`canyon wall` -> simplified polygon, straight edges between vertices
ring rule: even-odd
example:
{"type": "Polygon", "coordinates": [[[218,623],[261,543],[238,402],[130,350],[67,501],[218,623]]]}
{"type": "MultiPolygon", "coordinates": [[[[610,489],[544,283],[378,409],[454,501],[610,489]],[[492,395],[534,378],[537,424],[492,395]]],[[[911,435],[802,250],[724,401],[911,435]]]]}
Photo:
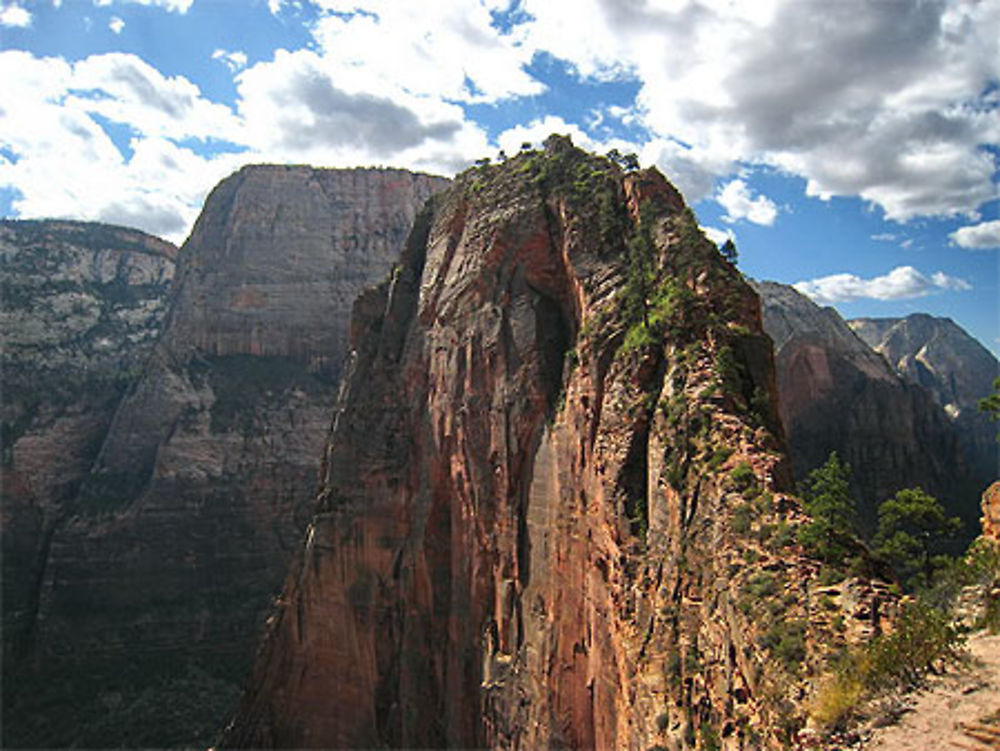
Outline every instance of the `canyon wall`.
{"type": "Polygon", "coordinates": [[[43,576],[36,582],[33,647],[11,671],[15,691],[5,692],[7,745],[157,746],[209,744],[229,711],[252,658],[255,637],[309,516],[346,342],[350,306],[363,288],[388,276],[418,207],[447,180],[390,169],[323,170],[307,167],[259,166],[244,168],[216,187],[178,257],[177,274],[162,335],[114,411],[113,419],[71,501],[71,510],[51,532],[43,576]],[[56,715],[45,708],[63,705],[56,715]]]}
{"type": "Polygon", "coordinates": [[[781,417],[787,434],[796,478],[801,481],[834,451],[852,467],[852,488],[859,504],[862,524],[870,532],[875,524],[877,506],[902,488],[919,486],[940,499],[951,514],[959,514],[966,526],[965,537],[970,539],[978,533],[979,495],[992,478],[984,475],[963,445],[962,432],[927,389],[900,376],[881,354],[871,349],[832,308],[821,308],[789,286],[768,282],[754,283],[761,297],[764,327],[774,342],[781,417]]]}
{"type": "Polygon", "coordinates": [[[978,408],[979,400],[993,392],[993,380],[1000,376],[1000,363],[985,347],[950,319],[930,316],[926,314],[913,314],[904,318],[856,319],[848,322],[853,331],[888,361],[903,378],[927,389],[956,428],[972,474],[981,487],[1000,476],[1000,444],[997,440],[997,426],[978,408]]]}
{"type": "MultiPolygon", "coordinates": [[[[305,541],[268,623],[249,688],[222,744],[227,747],[698,748],[757,749],[791,743],[804,718],[804,681],[818,672],[821,652],[844,642],[830,611],[815,605],[817,567],[794,542],[800,507],[785,491],[792,485],[780,424],[770,339],[762,331],[758,297],[701,232],[677,191],[655,169],[624,174],[612,162],[577,151],[566,138],[550,137],[546,147],[464,173],[417,218],[397,273],[356,302],[351,327],[351,353],[325,453],[322,486],[305,541]]],[[[869,605],[854,616],[866,629],[877,628],[878,608],[869,605]]]]}
{"type": "Polygon", "coordinates": [[[0,330],[3,336],[0,417],[2,424],[2,497],[3,625],[5,661],[30,648],[38,609],[38,583],[44,575],[52,533],[70,511],[70,505],[99,451],[122,395],[145,364],[164,321],[177,250],[173,245],[138,231],[92,223],[60,221],[0,221],[0,301],[0,330]]]}

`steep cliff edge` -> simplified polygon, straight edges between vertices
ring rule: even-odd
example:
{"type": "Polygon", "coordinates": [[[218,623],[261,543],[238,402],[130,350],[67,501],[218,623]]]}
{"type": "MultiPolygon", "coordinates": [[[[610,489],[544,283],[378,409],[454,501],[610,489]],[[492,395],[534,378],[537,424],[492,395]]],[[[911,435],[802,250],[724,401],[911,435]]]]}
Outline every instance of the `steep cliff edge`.
{"type": "Polygon", "coordinates": [[[44,574],[52,532],[69,510],[68,506],[97,455],[123,393],[142,368],[162,327],[177,251],[176,246],[138,231],[103,224],[60,221],[5,221],[0,222],[0,331],[3,337],[0,418],[2,422],[2,482],[0,486],[2,528],[4,656],[8,661],[29,647],[38,606],[38,583],[44,574]]]}
{"type": "Polygon", "coordinates": [[[35,648],[25,659],[5,712],[7,745],[124,747],[208,744],[227,714],[252,660],[254,639],[308,519],[345,348],[350,307],[360,290],[389,273],[420,205],[447,180],[390,169],[325,170],[306,167],[257,166],[244,168],[215,187],[179,256],[177,277],[163,333],[148,362],[116,410],[114,420],[72,502],[72,512],[53,533],[38,597],[35,648]]]}
{"type": "Polygon", "coordinates": [[[851,465],[854,492],[861,508],[863,525],[874,527],[877,505],[902,488],[920,486],[943,501],[950,513],[962,515],[969,538],[977,534],[979,496],[989,479],[980,477],[963,449],[959,432],[927,390],[900,377],[880,354],[871,349],[832,308],[821,308],[789,286],[763,281],[754,285],[761,297],[764,326],[774,342],[780,410],[797,479],[801,481],[834,451],[851,465]]]}
{"type": "MultiPolygon", "coordinates": [[[[248,747],[759,748],[790,740],[802,721],[803,679],[817,670],[818,645],[839,642],[830,612],[814,605],[817,566],[793,544],[799,506],[781,491],[791,485],[777,416],[771,343],[762,330],[757,296],[705,238],[676,190],[655,170],[627,174],[553,136],[544,149],[465,173],[417,219],[397,273],[357,302],[351,327],[353,352],[336,408],[317,509],[262,643],[251,684],[222,745],[248,747]]],[[[878,620],[870,601],[852,620],[870,629],[878,620]]]]}

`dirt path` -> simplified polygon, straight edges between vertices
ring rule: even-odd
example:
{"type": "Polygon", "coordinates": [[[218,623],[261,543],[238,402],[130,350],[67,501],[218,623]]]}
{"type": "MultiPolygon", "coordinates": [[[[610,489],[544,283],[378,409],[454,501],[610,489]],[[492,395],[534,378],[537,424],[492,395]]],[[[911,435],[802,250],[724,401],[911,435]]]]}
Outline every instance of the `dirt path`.
{"type": "MultiPolygon", "coordinates": [[[[864,747],[868,751],[954,751],[958,749],[981,751],[1000,750],[1000,739],[991,743],[984,740],[976,740],[963,729],[963,724],[975,723],[987,716],[1000,712],[1000,635],[989,636],[982,632],[970,636],[968,645],[975,661],[970,669],[944,677],[936,681],[917,697],[912,710],[904,713],[897,724],[876,730],[864,747]]],[[[988,732],[980,737],[988,738],[988,732]]]]}

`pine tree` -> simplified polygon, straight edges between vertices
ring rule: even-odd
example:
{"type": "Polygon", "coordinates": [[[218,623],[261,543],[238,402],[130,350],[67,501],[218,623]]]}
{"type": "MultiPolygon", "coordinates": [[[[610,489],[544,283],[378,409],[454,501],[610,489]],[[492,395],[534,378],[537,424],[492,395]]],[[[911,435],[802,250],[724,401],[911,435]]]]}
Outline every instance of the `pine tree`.
{"type": "Polygon", "coordinates": [[[947,564],[948,558],[939,554],[942,544],[954,538],[961,530],[961,521],[956,517],[947,517],[939,501],[919,488],[912,488],[898,491],[894,497],[883,502],[878,509],[878,527],[872,542],[876,553],[890,563],[905,586],[911,588],[917,584],[929,585],[935,570],[947,564]]]}
{"type": "Polygon", "coordinates": [[[856,504],[850,492],[850,467],[839,459],[836,452],[831,452],[825,464],[809,473],[804,492],[805,510],[813,518],[799,530],[799,541],[814,555],[827,563],[843,563],[856,546],[857,533],[856,529],[857,521],[856,504]]]}
{"type": "Polygon", "coordinates": [[[720,252],[725,260],[735,266],[738,260],[738,252],[734,242],[731,238],[727,238],[727,239],[720,248],[720,252]]]}

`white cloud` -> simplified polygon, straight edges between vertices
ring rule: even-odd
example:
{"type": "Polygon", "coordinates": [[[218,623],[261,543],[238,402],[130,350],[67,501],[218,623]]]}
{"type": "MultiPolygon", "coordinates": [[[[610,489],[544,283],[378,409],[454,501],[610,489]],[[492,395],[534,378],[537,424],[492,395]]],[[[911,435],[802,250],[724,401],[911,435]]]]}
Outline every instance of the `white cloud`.
{"type": "Polygon", "coordinates": [[[210,187],[245,160],[237,154],[206,158],[168,139],[204,136],[220,129],[215,112],[184,79],[166,79],[132,56],[95,56],[73,64],[57,58],[36,58],[24,51],[0,52],[0,79],[6,82],[0,93],[0,109],[4,114],[4,126],[0,133],[0,144],[16,157],[12,160],[0,159],[0,185],[17,191],[12,206],[21,217],[61,217],[119,222],[176,240],[182,240],[210,187]],[[102,115],[131,126],[130,154],[123,154],[94,117],[102,115]]]}
{"type": "Polygon", "coordinates": [[[109,26],[110,30],[116,34],[120,34],[125,26],[125,22],[121,18],[113,15],[109,21],[109,26]]]}
{"type": "Polygon", "coordinates": [[[338,77],[331,73],[327,58],[306,49],[293,52],[278,50],[273,61],[256,64],[236,76],[239,99],[238,111],[247,125],[242,136],[250,147],[275,159],[334,166],[380,163],[426,170],[452,172],[491,152],[485,133],[467,121],[460,107],[435,97],[417,95],[364,77],[338,77]]]}
{"type": "Polygon", "coordinates": [[[981,249],[996,248],[1000,247],[1000,220],[993,220],[962,227],[949,234],[949,238],[953,244],[964,248],[981,249]]]}
{"type": "Polygon", "coordinates": [[[248,60],[247,55],[241,51],[227,51],[223,49],[215,49],[212,55],[212,59],[221,61],[224,64],[232,71],[239,71],[246,67],[248,60]]]}
{"type": "MultiPolygon", "coordinates": [[[[38,88],[3,76],[0,100],[15,103],[0,135],[18,157],[17,172],[4,165],[4,183],[22,192],[21,206],[40,206],[32,197],[63,177],[54,154],[94,153],[98,170],[117,158],[128,175],[136,155],[119,152],[99,124],[105,118],[130,129],[136,149],[171,144],[185,154],[183,139],[221,139],[247,149],[241,160],[309,162],[330,167],[378,163],[449,173],[502,147],[511,153],[526,139],[538,143],[552,131],[570,133],[583,148],[637,152],[644,164],[658,164],[691,203],[712,195],[720,178],[727,180],[715,194],[730,220],[773,224],[779,208],[765,196],[755,195],[738,175],[749,166],[768,164],[804,178],[810,196],[857,195],[883,208],[888,218],[902,220],[925,214],[969,214],[995,196],[996,155],[980,145],[1000,142],[1000,94],[990,83],[1000,79],[1000,3],[959,0],[905,0],[895,3],[844,0],[823,4],[786,0],[647,0],[640,4],[609,0],[522,0],[512,29],[498,31],[492,17],[512,9],[507,0],[429,0],[425,2],[316,0],[320,17],[308,28],[315,35],[308,49],[276,52],[274,58],[248,66],[242,52],[219,49],[213,57],[235,72],[236,110],[209,100],[190,80],[164,75],[134,55],[95,55],[72,65],[49,60],[23,80],[38,78],[38,88]],[[545,113],[544,85],[525,68],[543,52],[568,62],[578,76],[635,83],[640,91],[635,102],[593,103],[601,118],[588,127],[545,113]],[[520,111],[538,112],[532,122],[509,129],[493,139],[467,116],[463,106],[519,99],[520,111]],[[644,137],[641,144],[611,139],[604,127],[616,119],[644,137]]],[[[184,14],[194,0],[99,0],[108,4],[135,2],[184,14]]],[[[76,185],[60,199],[67,208],[75,200],[93,215],[92,193],[76,185]]],[[[182,199],[171,178],[164,180],[164,207],[182,199]]],[[[268,0],[268,10],[284,15],[296,2],[268,0]]],[[[960,246],[975,235],[961,229],[951,239],[960,246]]]]}
{"type": "Polygon", "coordinates": [[[701,229],[711,242],[717,245],[721,245],[727,240],[733,240],[735,243],[735,235],[731,228],[719,228],[711,226],[702,226],[701,229]]]}
{"type": "Polygon", "coordinates": [[[777,209],[774,203],[765,196],[759,195],[754,198],[751,190],[742,179],[735,179],[721,187],[714,199],[726,210],[726,214],[722,217],[724,221],[732,223],[744,218],[753,223],[768,226],[772,225],[777,215],[777,209]]]}
{"type": "Polygon", "coordinates": [[[866,279],[847,273],[837,274],[797,283],[792,286],[818,303],[825,304],[863,299],[893,300],[922,297],[941,290],[964,291],[972,288],[968,282],[939,271],[927,276],[910,266],[900,266],[882,276],[866,279]]]}
{"type": "Polygon", "coordinates": [[[639,108],[653,137],[680,141],[700,156],[700,165],[765,162],[805,178],[811,196],[856,195],[881,207],[890,219],[969,213],[994,196],[995,157],[980,145],[1000,142],[1000,112],[994,85],[1000,76],[1000,3],[957,0],[894,3],[845,0],[824,4],[787,0],[734,3],[729,0],[658,0],[637,6],[616,0],[524,0],[523,10],[533,18],[515,29],[523,44],[569,61],[581,75],[599,78],[632,78],[640,82],[639,108]]]}
{"type": "Polygon", "coordinates": [[[32,16],[30,12],[21,6],[14,4],[10,4],[0,8],[0,26],[22,28],[30,27],[32,20],[32,16]]]}
{"type": "Polygon", "coordinates": [[[184,77],[167,77],[135,55],[120,53],[109,53],[89,57],[74,64],[70,93],[65,102],[66,106],[77,107],[103,116],[114,122],[127,124],[144,135],[156,135],[178,139],[189,137],[201,138],[212,137],[227,139],[238,133],[239,123],[228,108],[205,99],[198,88],[184,77]]]}
{"type": "Polygon", "coordinates": [[[896,236],[894,233],[884,232],[872,235],[871,234],[871,239],[876,241],[883,242],[893,242],[896,240],[896,236]]]}
{"type": "Polygon", "coordinates": [[[115,3],[124,4],[136,4],[144,6],[155,7],[161,8],[167,11],[185,14],[193,4],[195,0],[94,0],[94,4],[98,6],[110,6],[115,3]]]}
{"type": "Polygon", "coordinates": [[[508,5],[494,0],[457,4],[441,0],[417,3],[400,2],[396,0],[368,0],[360,12],[347,12],[339,0],[319,0],[316,4],[338,13],[320,18],[314,29],[326,72],[343,87],[349,79],[356,89],[383,95],[399,90],[414,95],[461,102],[494,102],[501,99],[542,93],[544,86],[524,71],[522,67],[531,61],[533,51],[513,38],[499,34],[493,26],[490,12],[508,5]]]}

